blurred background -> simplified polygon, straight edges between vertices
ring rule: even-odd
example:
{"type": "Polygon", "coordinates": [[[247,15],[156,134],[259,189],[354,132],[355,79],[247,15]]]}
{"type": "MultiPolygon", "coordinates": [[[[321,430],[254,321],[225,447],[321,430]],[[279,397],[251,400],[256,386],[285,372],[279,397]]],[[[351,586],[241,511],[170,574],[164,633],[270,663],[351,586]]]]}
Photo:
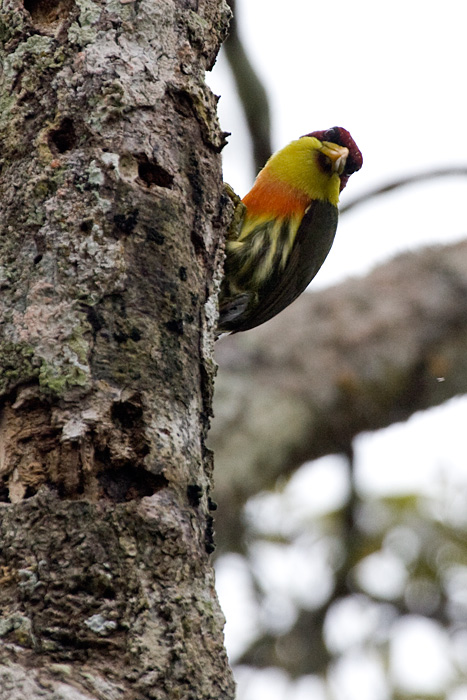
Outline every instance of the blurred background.
{"type": "MultiPolygon", "coordinates": [[[[216,457],[218,555],[216,564],[218,593],[226,616],[226,645],[238,682],[238,700],[417,700],[428,699],[467,700],[467,399],[463,397],[466,366],[457,367],[449,380],[449,363],[440,362],[432,380],[447,388],[419,402],[413,386],[402,410],[395,397],[384,418],[368,416],[343,437],[327,441],[294,436],[291,448],[272,458],[258,460],[256,442],[271,440],[288,415],[293,427],[311,419],[302,415],[311,408],[293,386],[297,363],[283,358],[317,352],[307,333],[296,329],[294,306],[305,303],[300,300],[264,327],[218,341],[219,374],[211,441],[216,457]],[[255,431],[245,418],[252,393],[261,398],[261,409],[255,406],[255,431]],[[281,379],[272,371],[280,356],[281,379]]],[[[467,147],[466,46],[467,6],[463,0],[447,0],[442,4],[396,0],[385,5],[367,0],[320,2],[305,0],[236,0],[234,26],[208,81],[219,100],[220,127],[232,134],[224,151],[224,179],[243,197],[270,153],[305,133],[338,125],[348,129],[364,155],[363,169],[352,177],[341,198],[341,216],[334,247],[308,293],[317,302],[336,299],[346,278],[363,278],[398,254],[414,253],[415,272],[418,252],[433,245],[430,261],[443,260],[444,250],[463,251],[452,246],[467,236],[467,147]]],[[[405,287],[395,283],[385,294],[394,299],[394,323],[385,324],[385,333],[395,349],[413,342],[409,331],[398,337],[397,303],[403,308],[405,287]]],[[[467,289],[463,286],[456,312],[456,333],[467,337],[467,289]]],[[[333,371],[318,363],[314,373],[330,381],[317,397],[313,411],[319,414],[321,397],[334,392],[333,371]]],[[[423,308],[444,304],[443,293],[429,285],[423,286],[423,308]]],[[[424,337],[432,339],[442,323],[429,321],[424,337]]],[[[376,276],[367,295],[368,305],[380,293],[376,276]]],[[[452,329],[444,339],[445,352],[452,358],[452,329]]],[[[321,436],[328,424],[320,418],[321,436]]]]}

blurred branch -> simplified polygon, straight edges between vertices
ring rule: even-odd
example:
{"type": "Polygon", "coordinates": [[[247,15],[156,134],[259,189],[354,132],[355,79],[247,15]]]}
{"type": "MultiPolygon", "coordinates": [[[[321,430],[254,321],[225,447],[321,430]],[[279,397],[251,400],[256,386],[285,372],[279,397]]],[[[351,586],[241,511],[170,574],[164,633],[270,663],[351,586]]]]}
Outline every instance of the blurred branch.
{"type": "Polygon", "coordinates": [[[238,31],[238,25],[236,19],[236,5],[235,0],[227,0],[233,14],[230,26],[230,30],[228,38],[224,43],[225,52],[233,74],[239,96],[245,115],[253,146],[255,166],[255,174],[262,168],[272,152],[270,133],[270,113],[267,93],[260,79],[256,73],[248,57],[238,31]]]}
{"type": "Polygon", "coordinates": [[[366,203],[370,200],[384,194],[399,188],[429,180],[452,176],[467,176],[467,167],[462,166],[456,167],[448,167],[420,173],[398,179],[383,186],[374,189],[352,200],[345,205],[340,207],[340,215],[356,207],[366,203]]]}
{"type": "Polygon", "coordinates": [[[350,453],[352,439],[362,431],[375,430],[406,419],[416,411],[437,405],[456,395],[467,392],[467,240],[456,245],[434,247],[403,255],[376,269],[364,279],[353,279],[318,293],[304,294],[286,311],[254,331],[223,338],[217,344],[217,357],[220,367],[216,384],[215,415],[210,440],[216,458],[216,496],[220,503],[217,521],[221,544],[234,549],[240,545],[239,511],[247,498],[260,490],[273,487],[278,477],[296,469],[305,461],[333,453],[350,453]]]}

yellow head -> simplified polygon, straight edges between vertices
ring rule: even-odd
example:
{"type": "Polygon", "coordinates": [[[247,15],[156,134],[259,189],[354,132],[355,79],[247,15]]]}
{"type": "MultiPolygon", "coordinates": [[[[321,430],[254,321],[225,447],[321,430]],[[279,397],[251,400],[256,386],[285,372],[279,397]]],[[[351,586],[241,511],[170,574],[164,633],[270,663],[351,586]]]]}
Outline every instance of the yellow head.
{"type": "Polygon", "coordinates": [[[327,201],[337,207],[340,192],[345,185],[350,174],[361,167],[361,153],[349,133],[340,126],[324,132],[314,132],[290,143],[271,157],[259,174],[252,189],[243,200],[250,215],[257,217],[271,216],[288,217],[293,215],[302,216],[312,200],[327,201]]]}

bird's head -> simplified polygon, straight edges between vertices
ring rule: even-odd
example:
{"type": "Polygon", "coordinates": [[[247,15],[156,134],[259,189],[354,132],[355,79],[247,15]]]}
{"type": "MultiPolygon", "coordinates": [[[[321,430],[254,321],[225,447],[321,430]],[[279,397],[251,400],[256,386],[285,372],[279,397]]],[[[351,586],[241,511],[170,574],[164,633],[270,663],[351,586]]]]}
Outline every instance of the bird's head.
{"type": "Polygon", "coordinates": [[[329,129],[321,131],[315,131],[305,135],[305,137],[313,137],[319,140],[323,146],[323,157],[320,164],[324,169],[332,167],[338,172],[340,179],[340,192],[344,189],[351,174],[357,171],[362,167],[363,161],[362,155],[358,147],[349,132],[342,127],[333,127],[329,129]],[[336,146],[348,150],[347,154],[344,152],[339,156],[336,146]]]}
{"type": "Polygon", "coordinates": [[[339,194],[345,186],[351,174],[362,167],[362,155],[349,133],[340,126],[324,131],[315,131],[292,142],[272,155],[258,176],[252,189],[243,199],[250,217],[262,217],[266,219],[273,217],[285,218],[294,215],[302,217],[312,200],[328,201],[337,207],[339,194]]]}

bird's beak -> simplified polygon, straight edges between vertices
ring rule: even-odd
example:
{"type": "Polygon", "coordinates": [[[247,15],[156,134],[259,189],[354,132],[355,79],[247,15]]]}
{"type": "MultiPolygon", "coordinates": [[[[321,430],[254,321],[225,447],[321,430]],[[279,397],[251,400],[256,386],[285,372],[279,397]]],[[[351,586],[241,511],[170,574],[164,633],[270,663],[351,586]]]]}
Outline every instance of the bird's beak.
{"type": "Polygon", "coordinates": [[[331,142],[323,141],[321,151],[331,162],[332,171],[336,173],[340,176],[344,171],[346,163],[349,153],[349,149],[331,142]]]}

